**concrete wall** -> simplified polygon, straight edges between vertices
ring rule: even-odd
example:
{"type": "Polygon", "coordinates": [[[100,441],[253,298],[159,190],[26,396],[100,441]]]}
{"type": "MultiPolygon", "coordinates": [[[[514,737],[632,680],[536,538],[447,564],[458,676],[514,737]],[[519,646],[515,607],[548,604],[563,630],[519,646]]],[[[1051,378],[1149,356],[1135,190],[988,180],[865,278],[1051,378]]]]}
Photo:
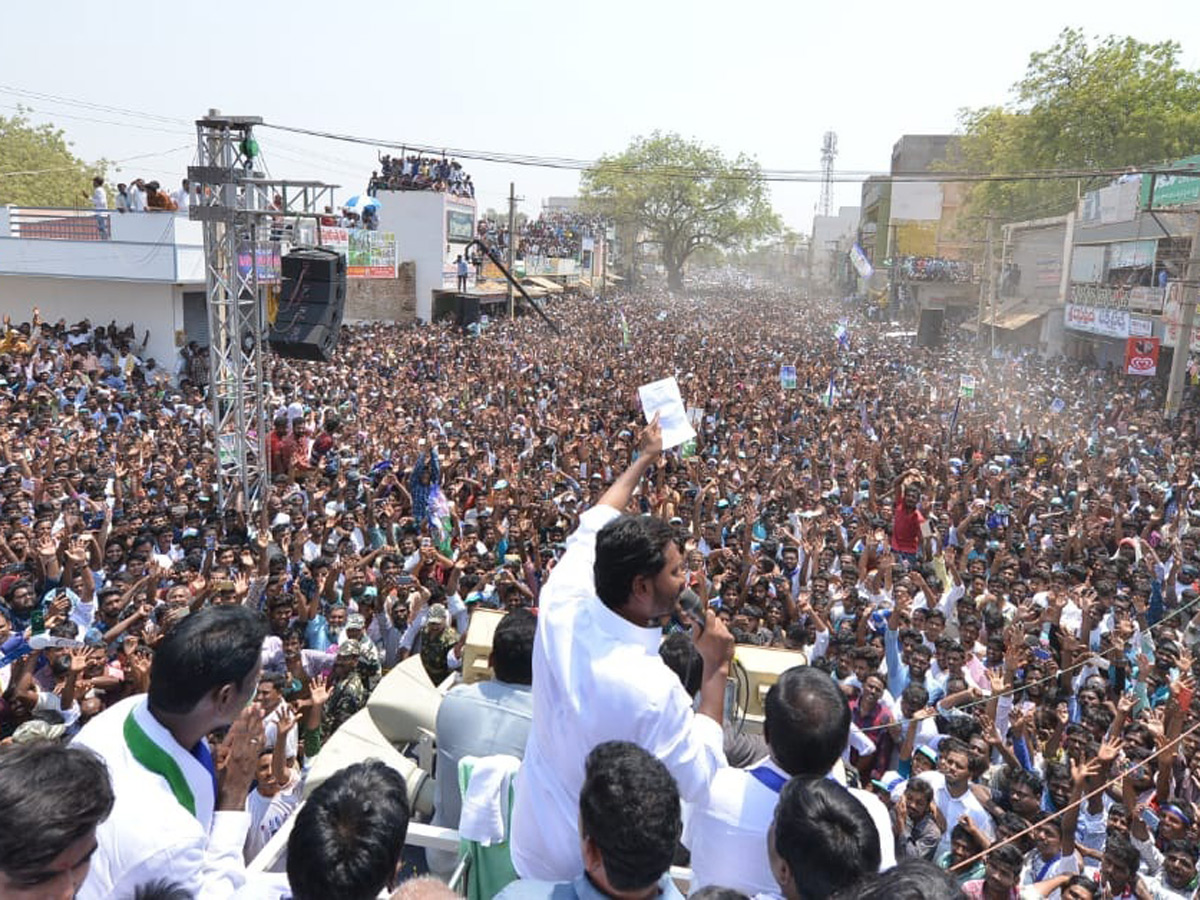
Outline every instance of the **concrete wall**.
{"type": "Polygon", "coordinates": [[[411,322],[417,315],[417,302],[415,282],[415,264],[411,262],[401,262],[397,279],[348,279],[345,315],[346,322],[371,321],[398,322],[411,322]]]}
{"type": "Polygon", "coordinates": [[[0,314],[9,314],[15,323],[30,320],[34,306],[39,307],[43,320],[56,323],[61,317],[70,325],[87,318],[93,326],[106,325],[115,320],[119,327],[134,322],[139,343],[146,329],[151,332],[146,356],[155,358],[158,364],[169,371],[173,370],[177,358],[176,331],[183,332],[182,287],[169,284],[150,284],[78,278],[56,278],[0,275],[0,314]]]}

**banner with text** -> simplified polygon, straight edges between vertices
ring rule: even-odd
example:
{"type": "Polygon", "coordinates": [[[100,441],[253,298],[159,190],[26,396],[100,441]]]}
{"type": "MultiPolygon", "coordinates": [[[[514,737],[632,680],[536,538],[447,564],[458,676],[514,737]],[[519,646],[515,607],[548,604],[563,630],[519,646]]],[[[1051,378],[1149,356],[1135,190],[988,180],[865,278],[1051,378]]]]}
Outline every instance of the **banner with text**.
{"type": "Polygon", "coordinates": [[[1068,303],[1064,310],[1064,324],[1066,329],[1114,338],[1145,337],[1152,333],[1152,321],[1131,315],[1128,310],[1068,303]]]}
{"type": "Polygon", "coordinates": [[[395,279],[398,273],[398,252],[394,233],[357,229],[321,226],[319,233],[320,246],[347,256],[347,277],[352,278],[375,279],[395,279]]]}

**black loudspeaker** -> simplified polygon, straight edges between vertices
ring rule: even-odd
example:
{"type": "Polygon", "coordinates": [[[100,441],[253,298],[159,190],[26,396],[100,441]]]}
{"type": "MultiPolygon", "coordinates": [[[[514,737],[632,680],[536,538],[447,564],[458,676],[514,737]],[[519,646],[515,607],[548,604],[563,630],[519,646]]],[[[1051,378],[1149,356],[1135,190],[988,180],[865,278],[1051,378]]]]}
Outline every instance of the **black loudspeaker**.
{"type": "Polygon", "coordinates": [[[478,296],[459,294],[456,297],[456,309],[459,325],[464,328],[479,321],[480,317],[480,302],[478,296]]]}
{"type": "Polygon", "coordinates": [[[923,308],[920,312],[916,341],[918,347],[934,348],[942,346],[943,341],[943,326],[945,312],[944,308],[923,308]]]}
{"type": "Polygon", "coordinates": [[[273,352],[282,357],[307,360],[328,361],[335,351],[340,334],[346,298],[346,259],[338,253],[318,248],[295,249],[282,258],[282,277],[278,310],[268,335],[268,341],[273,352]]]}

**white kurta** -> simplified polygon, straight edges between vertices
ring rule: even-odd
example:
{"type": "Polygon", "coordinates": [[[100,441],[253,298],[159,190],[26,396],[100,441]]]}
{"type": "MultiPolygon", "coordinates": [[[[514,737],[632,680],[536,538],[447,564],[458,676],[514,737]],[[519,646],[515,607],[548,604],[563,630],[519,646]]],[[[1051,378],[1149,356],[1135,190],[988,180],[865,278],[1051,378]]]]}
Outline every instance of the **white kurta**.
{"type": "Polygon", "coordinates": [[[182,884],[205,899],[230,897],[246,880],[242,854],[250,819],[245,811],[214,811],[215,798],[210,772],[150,714],[144,694],[120,702],[88,723],[73,742],[91,749],[105,760],[113,783],[115,802],[111,816],[97,830],[98,845],[88,876],[77,896],[80,900],[131,899],[136,887],[159,878],[182,884]],[[195,815],[180,804],[165,777],[146,769],[133,755],[124,738],[124,722],[131,712],[147,736],[179,765],[195,800],[195,815]]]}
{"type": "Polygon", "coordinates": [[[637,627],[605,607],[594,591],[595,534],[619,512],[602,505],[584,512],[563,556],[541,592],[533,664],[533,719],[512,813],[512,859],[520,877],[549,881],[570,881],[584,871],[578,836],[578,804],[587,754],[600,742],[623,739],[640,745],[662,761],[674,777],[684,800],[700,800],[715,773],[725,765],[722,728],[713,718],[693,713],[691,700],[679,680],[658,655],[662,629],[637,627]]]}
{"type": "MultiPolygon", "coordinates": [[[[752,775],[749,770],[762,765],[787,779],[788,775],[767,756],[747,769],[725,768],[714,778],[708,795],[701,803],[687,806],[683,842],[691,852],[692,881],[690,887],[691,892],[710,885],[719,885],[751,895],[774,892],[777,887],[770,865],[766,838],[780,795],[752,775]]],[[[895,865],[894,837],[888,808],[868,791],[849,789],[870,816],[879,834],[882,871],[895,865]]]]}

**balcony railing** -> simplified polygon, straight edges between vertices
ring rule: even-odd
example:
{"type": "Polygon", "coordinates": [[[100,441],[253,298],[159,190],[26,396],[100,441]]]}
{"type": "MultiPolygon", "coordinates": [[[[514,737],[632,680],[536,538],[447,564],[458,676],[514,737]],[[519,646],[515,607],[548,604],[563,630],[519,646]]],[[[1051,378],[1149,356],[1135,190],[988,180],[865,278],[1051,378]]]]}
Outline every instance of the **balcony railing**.
{"type": "Polygon", "coordinates": [[[0,206],[0,274],[152,281],[195,282],[204,280],[202,223],[190,221],[186,215],[166,212],[120,213],[113,209],[103,213],[90,209],[0,206]]]}

